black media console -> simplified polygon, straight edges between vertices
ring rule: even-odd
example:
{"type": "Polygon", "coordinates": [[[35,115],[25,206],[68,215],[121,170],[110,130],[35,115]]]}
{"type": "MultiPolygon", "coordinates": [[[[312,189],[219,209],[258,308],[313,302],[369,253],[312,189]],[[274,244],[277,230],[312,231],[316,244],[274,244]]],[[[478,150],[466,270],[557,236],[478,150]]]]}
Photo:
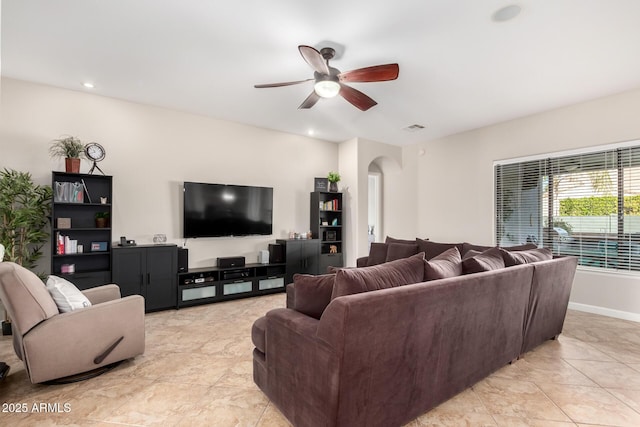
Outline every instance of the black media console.
{"type": "Polygon", "coordinates": [[[242,267],[214,267],[194,268],[187,271],[178,273],[178,289],[177,308],[185,307],[227,300],[268,294],[280,292],[284,292],[286,283],[285,284],[286,263],[276,264],[247,264],[242,267]]]}

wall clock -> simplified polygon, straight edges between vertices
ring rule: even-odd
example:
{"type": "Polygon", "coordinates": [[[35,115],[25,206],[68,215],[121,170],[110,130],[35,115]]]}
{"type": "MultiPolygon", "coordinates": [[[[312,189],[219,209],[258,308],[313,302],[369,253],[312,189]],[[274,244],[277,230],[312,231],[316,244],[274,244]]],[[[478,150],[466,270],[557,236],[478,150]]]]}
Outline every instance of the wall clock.
{"type": "Polygon", "coordinates": [[[89,169],[89,174],[92,174],[96,169],[105,175],[103,171],[97,166],[97,162],[101,161],[105,158],[106,154],[104,148],[100,144],[93,142],[86,144],[85,149],[85,154],[89,160],[93,160],[93,164],[90,170],[89,169]]]}

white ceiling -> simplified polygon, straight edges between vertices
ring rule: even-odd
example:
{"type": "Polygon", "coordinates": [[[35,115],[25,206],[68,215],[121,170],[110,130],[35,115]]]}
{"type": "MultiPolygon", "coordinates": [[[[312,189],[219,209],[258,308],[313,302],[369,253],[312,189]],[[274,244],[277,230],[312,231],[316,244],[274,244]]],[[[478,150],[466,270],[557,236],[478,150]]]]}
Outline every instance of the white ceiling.
{"type": "Polygon", "coordinates": [[[315,137],[338,142],[357,137],[401,145],[424,141],[563,106],[640,87],[640,0],[517,0],[523,11],[513,20],[497,24],[490,18],[497,9],[513,2],[492,0],[325,0],[318,2],[299,0],[175,0],[1,0],[1,71],[3,76],[176,109],[306,136],[311,128],[315,137]],[[397,81],[351,84],[377,101],[378,105],[363,113],[340,98],[321,100],[310,110],[296,109],[312,90],[312,82],[283,88],[255,89],[252,85],[312,78],[312,71],[296,50],[299,44],[337,47],[341,55],[330,63],[342,71],[397,61],[401,70],[397,81]],[[412,133],[401,129],[414,124],[425,125],[425,130],[412,133]],[[92,90],[81,87],[86,80],[96,84],[92,90]]]}

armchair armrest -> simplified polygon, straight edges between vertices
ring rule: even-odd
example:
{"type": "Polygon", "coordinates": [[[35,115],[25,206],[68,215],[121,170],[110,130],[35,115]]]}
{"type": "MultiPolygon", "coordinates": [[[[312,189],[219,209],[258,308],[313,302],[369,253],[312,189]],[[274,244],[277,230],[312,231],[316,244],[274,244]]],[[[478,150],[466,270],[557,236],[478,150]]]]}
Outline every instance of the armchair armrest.
{"type": "Polygon", "coordinates": [[[24,359],[29,368],[31,381],[37,383],[70,375],[79,372],[87,371],[144,353],[145,343],[144,298],[138,295],[123,298],[97,304],[87,308],[76,310],[51,317],[30,330],[23,338],[24,359]],[[118,341],[120,337],[124,337],[105,358],[95,364],[94,359],[103,354],[118,341]]]}
{"type": "Polygon", "coordinates": [[[368,256],[364,256],[364,257],[357,258],[356,262],[356,266],[359,267],[366,267],[368,262],[368,256]]]}
{"type": "Polygon", "coordinates": [[[110,284],[87,289],[82,291],[81,292],[88,298],[92,305],[96,305],[105,302],[113,300],[120,299],[121,295],[119,286],[114,284],[110,284]]]}

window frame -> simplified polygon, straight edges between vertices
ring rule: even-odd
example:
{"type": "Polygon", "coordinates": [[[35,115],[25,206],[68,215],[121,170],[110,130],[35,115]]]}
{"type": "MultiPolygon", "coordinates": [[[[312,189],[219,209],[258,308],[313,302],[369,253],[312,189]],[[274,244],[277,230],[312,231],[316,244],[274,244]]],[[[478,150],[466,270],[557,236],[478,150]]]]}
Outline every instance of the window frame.
{"type": "MultiPolygon", "coordinates": [[[[503,214],[505,193],[504,187],[507,182],[503,174],[520,174],[515,180],[517,188],[517,208],[521,214],[527,212],[527,206],[523,205],[524,181],[536,178],[538,182],[538,192],[544,192],[543,179],[548,176],[546,192],[546,206],[547,212],[543,212],[544,204],[542,196],[539,200],[536,219],[539,225],[539,245],[553,249],[554,255],[559,252],[554,247],[551,230],[555,218],[562,218],[562,215],[554,215],[554,199],[553,190],[554,168],[563,161],[574,159],[578,161],[592,154],[602,153],[604,157],[603,170],[616,170],[617,221],[615,238],[609,240],[616,244],[616,256],[610,259],[615,267],[609,266],[609,258],[605,255],[603,266],[578,265],[581,270],[640,276],[640,254],[631,254],[631,246],[640,240],[640,233],[625,232],[625,215],[624,211],[625,189],[625,170],[632,170],[640,165],[635,156],[640,156],[640,140],[632,140],[623,142],[523,157],[493,161],[494,191],[494,237],[497,245],[507,236],[504,223],[505,219],[503,214]],[[539,162],[537,172],[531,175],[521,172],[535,163],[539,162]],[[628,242],[628,255],[618,252],[622,242],[628,242]],[[607,158],[612,154],[616,163],[609,169],[607,158]],[[505,167],[510,165],[515,166],[510,171],[505,167]],[[548,227],[543,227],[546,218],[548,227]],[[635,233],[638,237],[634,238],[635,233]]],[[[516,220],[519,235],[522,239],[522,225],[516,220]]],[[[603,237],[604,244],[608,246],[609,238],[604,232],[603,237]]],[[[579,243],[579,257],[583,255],[582,243],[579,243]]],[[[640,177],[630,179],[640,184],[640,177]]],[[[555,178],[559,175],[556,168],[555,178]]]]}

